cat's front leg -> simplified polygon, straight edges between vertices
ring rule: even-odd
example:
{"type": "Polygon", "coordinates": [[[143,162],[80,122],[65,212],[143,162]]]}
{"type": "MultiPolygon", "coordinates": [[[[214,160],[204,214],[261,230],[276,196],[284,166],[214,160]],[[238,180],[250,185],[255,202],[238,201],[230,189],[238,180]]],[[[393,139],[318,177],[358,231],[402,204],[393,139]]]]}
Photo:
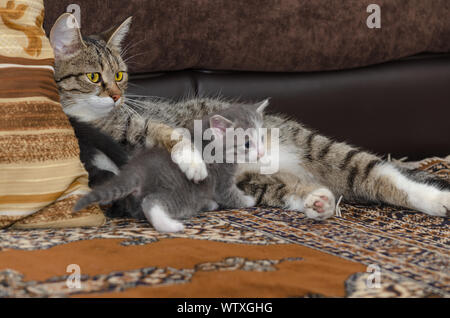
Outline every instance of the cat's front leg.
{"type": "Polygon", "coordinates": [[[172,155],[172,159],[179,167],[181,171],[185,174],[188,179],[197,183],[205,179],[208,175],[206,165],[203,160],[202,153],[194,147],[189,139],[181,139],[182,136],[177,134],[175,129],[167,125],[161,123],[149,121],[147,124],[146,135],[146,146],[151,147],[158,145],[167,149],[172,155]]]}
{"type": "Polygon", "coordinates": [[[180,141],[171,149],[172,160],[178,165],[180,169],[186,176],[190,180],[197,183],[205,179],[208,175],[207,168],[205,163],[203,159],[202,153],[192,145],[191,141],[180,141]]]}
{"type": "Polygon", "coordinates": [[[219,190],[216,194],[216,200],[219,205],[225,208],[246,208],[255,206],[256,202],[255,198],[249,195],[247,195],[235,185],[232,185],[229,189],[219,190]]]}
{"type": "Polygon", "coordinates": [[[219,207],[219,206],[217,202],[213,200],[208,200],[204,205],[201,210],[204,211],[214,211],[218,209],[219,207]]]}

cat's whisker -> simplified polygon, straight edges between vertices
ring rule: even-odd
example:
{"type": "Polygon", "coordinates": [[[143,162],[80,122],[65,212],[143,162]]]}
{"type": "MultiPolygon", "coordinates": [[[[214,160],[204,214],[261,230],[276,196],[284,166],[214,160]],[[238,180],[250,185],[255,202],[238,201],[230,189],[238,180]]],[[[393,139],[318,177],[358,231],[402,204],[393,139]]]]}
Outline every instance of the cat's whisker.
{"type": "Polygon", "coordinates": [[[144,52],[142,53],[138,53],[126,58],[127,59],[122,60],[126,63],[129,63],[129,60],[136,57],[143,55],[146,55],[147,53],[148,52],[144,52]]]}
{"type": "Polygon", "coordinates": [[[135,107],[143,109],[146,109],[147,108],[146,105],[133,102],[134,101],[127,100],[125,103],[129,106],[135,107]]]}
{"type": "MultiPolygon", "coordinates": [[[[131,105],[138,107],[142,107],[146,109],[149,107],[150,101],[148,100],[144,102],[145,101],[140,101],[129,99],[127,99],[127,102],[131,105]]],[[[153,102],[157,102],[156,100],[153,102]]]]}
{"type": "Polygon", "coordinates": [[[133,65],[140,66],[144,65],[144,63],[133,61],[126,61],[126,64],[129,65],[133,65]]]}
{"type": "Polygon", "coordinates": [[[143,42],[145,42],[145,39],[142,39],[142,40],[132,43],[131,43],[126,46],[121,50],[120,55],[121,57],[125,57],[125,56],[129,50],[135,47],[143,42]]]}
{"type": "Polygon", "coordinates": [[[163,97],[148,95],[136,95],[128,94],[124,96],[127,97],[127,100],[132,100],[133,102],[140,103],[147,107],[150,103],[164,103],[171,102],[171,100],[167,98],[163,97]]]}
{"type": "Polygon", "coordinates": [[[145,87],[144,86],[129,82],[127,84],[132,86],[135,87],[145,89],[145,87]]]}
{"type": "Polygon", "coordinates": [[[124,112],[128,118],[137,117],[141,117],[140,114],[130,108],[127,108],[127,107],[123,109],[124,112]]]}
{"type": "Polygon", "coordinates": [[[129,104],[142,107],[147,107],[148,105],[148,103],[144,103],[135,101],[129,100],[129,104]]]}

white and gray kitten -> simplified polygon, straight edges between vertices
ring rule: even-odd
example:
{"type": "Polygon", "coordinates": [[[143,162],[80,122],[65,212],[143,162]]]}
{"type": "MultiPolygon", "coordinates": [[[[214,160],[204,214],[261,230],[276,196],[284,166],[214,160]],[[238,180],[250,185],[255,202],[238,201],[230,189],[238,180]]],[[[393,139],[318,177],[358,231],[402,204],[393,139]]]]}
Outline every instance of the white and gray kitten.
{"type": "MultiPolygon", "coordinates": [[[[252,105],[233,104],[230,108],[205,116],[202,120],[202,137],[207,128],[212,134],[212,141],[202,140],[202,153],[206,146],[214,148],[221,158],[215,157],[216,161],[207,164],[208,177],[202,181],[197,183],[188,180],[171,158],[170,154],[164,149],[157,147],[143,149],[123,167],[118,176],[114,177],[79,200],[74,209],[78,210],[90,204],[95,203],[107,204],[133,194],[138,200],[142,200],[142,207],[143,213],[156,230],[163,232],[175,232],[183,230],[184,226],[179,220],[191,217],[200,211],[214,210],[218,208],[241,208],[254,206],[255,198],[246,195],[236,186],[235,177],[237,169],[236,159],[239,155],[257,158],[264,154],[261,147],[264,134],[259,132],[263,122],[263,110],[268,105],[266,101],[260,104],[252,105]],[[240,128],[246,132],[246,138],[235,138],[235,131],[240,128]]],[[[195,133],[191,127],[191,137],[195,133]]]]}

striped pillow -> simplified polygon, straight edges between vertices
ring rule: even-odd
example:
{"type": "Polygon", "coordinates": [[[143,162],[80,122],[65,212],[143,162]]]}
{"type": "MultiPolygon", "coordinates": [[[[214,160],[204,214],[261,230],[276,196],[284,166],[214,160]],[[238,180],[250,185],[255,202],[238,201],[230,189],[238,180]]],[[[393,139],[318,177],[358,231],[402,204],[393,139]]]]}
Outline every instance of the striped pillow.
{"type": "Polygon", "coordinates": [[[59,96],[53,76],[53,68],[54,58],[52,49],[42,27],[44,14],[43,0],[0,0],[0,224],[0,228],[9,226],[19,220],[30,227],[60,226],[97,225],[104,221],[104,217],[98,207],[93,207],[78,214],[72,214],[71,210],[74,203],[80,196],[88,192],[88,176],[79,158],[79,146],[73,130],[59,102],[59,96]],[[80,217],[83,221],[76,221],[80,217]]]}

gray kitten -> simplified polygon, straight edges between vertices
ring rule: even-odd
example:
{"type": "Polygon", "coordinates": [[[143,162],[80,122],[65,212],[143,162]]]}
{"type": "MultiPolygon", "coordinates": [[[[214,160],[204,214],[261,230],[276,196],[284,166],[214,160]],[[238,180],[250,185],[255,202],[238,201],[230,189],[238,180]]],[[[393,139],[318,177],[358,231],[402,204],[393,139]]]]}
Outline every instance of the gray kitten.
{"type": "MultiPolygon", "coordinates": [[[[200,211],[216,210],[219,206],[225,208],[235,208],[250,207],[256,205],[253,197],[247,196],[236,186],[235,177],[237,167],[236,160],[239,155],[261,157],[265,153],[260,149],[263,144],[264,135],[259,133],[258,129],[263,125],[263,110],[269,104],[265,100],[262,104],[250,105],[233,104],[230,108],[205,116],[202,120],[202,137],[208,128],[212,136],[212,141],[208,142],[203,139],[201,147],[204,151],[207,146],[215,150],[214,155],[219,152],[219,157],[213,156],[218,161],[207,164],[208,177],[198,184],[188,180],[179,168],[173,161],[170,154],[166,150],[159,147],[145,148],[141,151],[125,165],[119,174],[78,201],[74,210],[79,210],[88,205],[96,202],[106,204],[133,194],[142,202],[142,206],[145,216],[155,229],[162,232],[177,232],[184,229],[183,224],[175,219],[189,218],[200,211]],[[246,133],[246,138],[235,138],[235,133],[239,127],[246,133]]],[[[194,128],[190,127],[190,136],[194,134],[194,128]]]]}

